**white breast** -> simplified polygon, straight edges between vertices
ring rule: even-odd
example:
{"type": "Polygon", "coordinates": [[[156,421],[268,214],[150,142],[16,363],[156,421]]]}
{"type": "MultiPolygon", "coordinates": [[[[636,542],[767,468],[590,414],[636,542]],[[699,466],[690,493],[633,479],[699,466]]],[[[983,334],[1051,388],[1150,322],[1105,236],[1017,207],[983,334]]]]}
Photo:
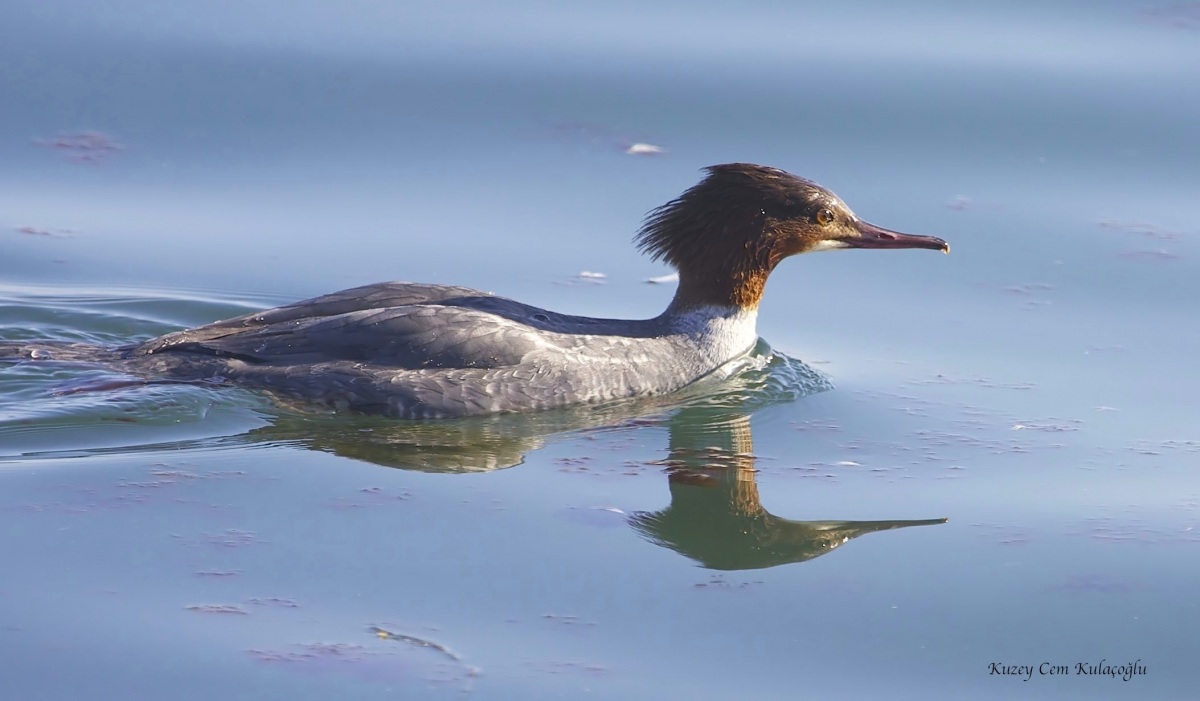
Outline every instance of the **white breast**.
{"type": "Polygon", "coordinates": [[[689,337],[705,361],[715,367],[746,353],[754,347],[758,338],[756,329],[757,309],[717,306],[704,306],[675,315],[671,320],[671,325],[674,330],[689,337]]]}

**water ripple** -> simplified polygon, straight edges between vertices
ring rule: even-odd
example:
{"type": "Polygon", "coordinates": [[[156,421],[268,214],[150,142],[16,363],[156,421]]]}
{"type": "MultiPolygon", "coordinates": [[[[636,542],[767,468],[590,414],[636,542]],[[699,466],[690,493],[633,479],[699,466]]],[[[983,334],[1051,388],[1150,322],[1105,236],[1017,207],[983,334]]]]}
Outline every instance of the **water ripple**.
{"type": "MultiPolygon", "coordinates": [[[[527,415],[501,416],[418,424],[371,417],[337,416],[277,405],[251,391],[180,384],[136,386],[100,391],[75,391],[71,388],[117,384],[128,378],[104,369],[56,362],[24,362],[0,366],[0,460],[141,449],[175,443],[292,443],[339,453],[361,453],[376,462],[400,462],[442,470],[493,469],[519,463],[527,451],[541,446],[548,436],[579,430],[629,427],[630,421],[658,423],[682,408],[710,410],[714,417],[788,402],[832,388],[827,377],[802,362],[772,350],[762,340],[750,355],[733,361],[679,393],[640,401],[623,401],[527,415]]],[[[149,338],[178,328],[236,315],[264,305],[200,295],[190,297],[145,290],[73,291],[69,289],[0,287],[0,340],[31,340],[116,345],[149,338]]]]}

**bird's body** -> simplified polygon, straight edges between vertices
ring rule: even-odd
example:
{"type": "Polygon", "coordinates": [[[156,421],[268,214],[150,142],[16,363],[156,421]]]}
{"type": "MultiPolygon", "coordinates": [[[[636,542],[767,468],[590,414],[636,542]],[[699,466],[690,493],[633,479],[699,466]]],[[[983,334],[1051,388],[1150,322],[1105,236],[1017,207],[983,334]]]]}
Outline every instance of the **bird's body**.
{"type": "Polygon", "coordinates": [[[352,289],[282,307],[170,334],[121,350],[125,364],[151,376],[216,379],[334,408],[406,418],[434,418],[542,409],[675,391],[750,350],[755,343],[754,312],[712,308],[636,321],[600,319],[561,314],[462,287],[391,282],[352,289]]]}
{"type": "MultiPolygon", "coordinates": [[[[642,248],[680,270],[680,287],[670,306],[659,316],[644,320],[599,319],[561,314],[463,287],[395,282],[369,285],[186,330],[116,349],[96,349],[94,360],[140,376],[164,380],[223,382],[335,409],[418,419],[529,411],[672,392],[690,384],[749,352],[756,343],[757,307],[767,275],[784,257],[812,250],[846,247],[947,249],[944,240],[888,232],[858,220],[831,192],[786,172],[742,163],[710,167],[707,179],[651,214],[638,237],[642,248]]],[[[89,360],[87,350],[26,343],[15,349],[0,345],[0,356],[89,360]]]]}

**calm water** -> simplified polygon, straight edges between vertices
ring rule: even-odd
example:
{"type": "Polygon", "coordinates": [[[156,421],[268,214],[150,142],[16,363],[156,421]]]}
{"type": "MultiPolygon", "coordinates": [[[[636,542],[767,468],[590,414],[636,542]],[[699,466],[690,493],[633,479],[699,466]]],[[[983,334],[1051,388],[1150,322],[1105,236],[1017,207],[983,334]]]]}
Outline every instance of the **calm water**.
{"type": "Polygon", "coordinates": [[[1200,323],[1200,2],[1010,3],[984,9],[951,2],[721,5],[716,3],[494,4],[161,3],[44,1],[0,6],[0,337],[121,342],[357,284],[397,278],[469,285],[571,313],[647,317],[665,307],[673,287],[643,282],[667,271],[638,256],[628,242],[643,213],[693,184],[705,164],[751,160],[820,180],[871,222],[949,239],[954,252],[842,252],[789,260],[772,277],[758,327],[775,351],[728,386],[675,402],[432,425],[292,414],[249,392],[174,387],[73,394],[89,370],[28,364],[0,366],[0,696],[14,699],[643,698],[1195,698],[1200,572],[1200,323]],[[1145,671],[1129,679],[1077,674],[1077,666],[1135,662],[1145,671]],[[625,153],[635,143],[666,150],[652,158],[625,153]]]}

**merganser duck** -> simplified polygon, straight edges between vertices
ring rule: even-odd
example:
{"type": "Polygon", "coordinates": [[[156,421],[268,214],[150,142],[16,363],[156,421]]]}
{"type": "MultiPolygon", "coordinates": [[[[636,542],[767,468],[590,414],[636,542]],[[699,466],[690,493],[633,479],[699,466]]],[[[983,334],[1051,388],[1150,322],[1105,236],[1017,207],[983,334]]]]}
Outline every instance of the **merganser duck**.
{"type": "Polygon", "coordinates": [[[650,212],[635,239],[640,250],[674,267],[680,276],[676,295],[663,314],[648,320],[601,319],[561,314],[464,287],[398,282],[368,285],[169,334],[142,343],[85,353],[23,343],[23,358],[93,359],[153,381],[215,382],[265,391],[276,396],[339,410],[420,419],[536,411],[566,406],[673,393],[750,352],[757,342],[756,315],[767,277],[784,258],[801,253],[842,248],[950,250],[944,239],[888,231],[858,218],[836,195],[813,182],[775,168],[737,163],[709,167],[705,178],[677,198],[650,212]]]}

